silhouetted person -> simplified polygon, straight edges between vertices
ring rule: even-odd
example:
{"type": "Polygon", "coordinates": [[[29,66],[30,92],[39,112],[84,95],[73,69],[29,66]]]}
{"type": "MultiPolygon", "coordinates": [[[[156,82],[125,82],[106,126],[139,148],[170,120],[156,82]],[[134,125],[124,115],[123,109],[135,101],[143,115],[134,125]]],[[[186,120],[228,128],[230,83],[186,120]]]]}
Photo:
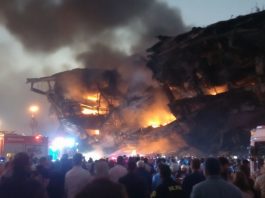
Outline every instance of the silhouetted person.
{"type": "Polygon", "coordinates": [[[76,197],[77,198],[127,198],[127,195],[125,190],[122,185],[112,181],[106,178],[100,178],[94,180],[84,188],[83,189],[76,197]]]}
{"type": "Polygon", "coordinates": [[[112,168],[109,171],[109,175],[111,180],[115,182],[118,182],[119,179],[124,176],[128,173],[127,169],[124,166],[124,160],[122,156],[118,156],[117,160],[117,164],[112,168]]]}
{"type": "Polygon", "coordinates": [[[103,159],[99,159],[101,160],[96,161],[94,167],[95,171],[94,169],[95,174],[94,172],[95,175],[93,176],[96,178],[109,178],[109,167],[107,161],[103,159]]]}
{"type": "Polygon", "coordinates": [[[61,169],[61,163],[56,161],[50,170],[50,180],[47,188],[48,192],[49,198],[63,198],[64,196],[64,178],[65,174],[61,169]]]}
{"type": "Polygon", "coordinates": [[[65,189],[67,197],[68,198],[75,198],[75,197],[82,189],[82,188],[90,182],[91,182],[92,178],[92,177],[88,171],[82,168],[82,154],[78,153],[76,153],[73,157],[73,168],[66,173],[65,180],[65,189]]]}
{"type": "Polygon", "coordinates": [[[119,179],[119,182],[125,186],[129,198],[146,198],[149,196],[148,192],[148,186],[144,179],[144,178],[141,177],[135,172],[136,168],[136,164],[134,160],[135,159],[129,159],[128,164],[128,174],[124,176],[119,179]]]}
{"type": "Polygon", "coordinates": [[[235,186],[237,186],[241,191],[244,198],[254,198],[255,196],[254,192],[253,192],[249,183],[248,180],[247,175],[246,177],[245,173],[239,171],[239,172],[236,173],[234,182],[235,186]]]}
{"type": "Polygon", "coordinates": [[[227,181],[232,183],[232,179],[230,167],[228,166],[230,166],[229,161],[226,157],[219,157],[220,167],[221,173],[220,173],[222,178],[227,181]]]}
{"type": "Polygon", "coordinates": [[[192,187],[196,184],[200,182],[205,180],[205,178],[201,170],[200,171],[200,166],[201,164],[200,159],[199,159],[196,158],[191,161],[191,165],[192,173],[184,178],[182,186],[184,192],[186,197],[189,198],[190,196],[191,190],[192,192],[192,187]]]}
{"type": "Polygon", "coordinates": [[[219,160],[215,158],[208,158],[205,163],[205,170],[206,180],[195,185],[192,190],[191,197],[192,198],[242,198],[242,195],[239,189],[232,184],[222,179],[220,173],[221,173],[221,169],[219,160]]]}
{"type": "Polygon", "coordinates": [[[177,182],[172,179],[171,175],[171,171],[168,165],[164,164],[160,164],[158,168],[159,168],[159,171],[161,179],[161,184],[159,184],[157,188],[152,193],[151,197],[154,198],[182,198],[184,197],[184,193],[181,186],[177,184],[177,182]]]}
{"type": "Polygon", "coordinates": [[[151,173],[147,170],[146,169],[146,164],[143,160],[139,160],[137,163],[137,165],[136,174],[143,178],[145,182],[147,185],[149,193],[151,193],[152,189],[152,177],[151,173]]]}
{"type": "Polygon", "coordinates": [[[1,184],[0,187],[0,197],[3,198],[43,198],[47,197],[46,191],[45,190],[43,186],[38,182],[30,177],[31,172],[30,168],[31,166],[29,156],[25,153],[19,153],[15,155],[13,162],[12,175],[4,180],[1,184]]]}

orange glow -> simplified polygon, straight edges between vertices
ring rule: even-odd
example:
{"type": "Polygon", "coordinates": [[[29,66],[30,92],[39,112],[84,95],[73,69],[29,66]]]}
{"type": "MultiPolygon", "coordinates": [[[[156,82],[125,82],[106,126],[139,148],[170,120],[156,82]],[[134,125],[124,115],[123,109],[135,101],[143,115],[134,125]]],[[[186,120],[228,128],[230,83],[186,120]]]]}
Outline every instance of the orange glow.
{"type": "Polygon", "coordinates": [[[98,130],[94,130],[94,134],[96,135],[100,135],[100,131],[98,130]]]}
{"type": "Polygon", "coordinates": [[[134,150],[136,149],[132,150],[131,155],[132,156],[136,156],[137,154],[136,150],[134,150]]]}
{"type": "Polygon", "coordinates": [[[94,115],[98,114],[98,111],[96,109],[92,109],[84,108],[83,107],[82,112],[84,115],[94,115]]]}
{"type": "Polygon", "coordinates": [[[97,102],[99,99],[99,94],[97,93],[90,93],[92,94],[87,94],[85,97],[85,99],[90,101],[97,102]]]}
{"type": "Polygon", "coordinates": [[[100,134],[100,130],[98,129],[87,129],[86,131],[88,135],[97,136],[101,135],[100,134]]]}
{"type": "Polygon", "coordinates": [[[144,127],[146,127],[150,126],[154,128],[157,128],[161,126],[164,126],[172,122],[176,119],[172,113],[171,115],[171,113],[164,110],[162,110],[152,115],[147,117],[145,122],[144,127]]]}
{"type": "Polygon", "coordinates": [[[36,105],[32,105],[29,107],[29,111],[32,113],[37,113],[39,111],[39,107],[36,105]]]}
{"type": "Polygon", "coordinates": [[[101,97],[100,93],[96,92],[90,92],[92,93],[87,93],[82,97],[85,99],[84,104],[80,104],[81,106],[81,110],[82,114],[87,115],[104,115],[108,113],[108,104],[106,100],[102,97],[101,97]]]}
{"type": "Polygon", "coordinates": [[[207,94],[210,95],[216,95],[222,93],[224,93],[228,91],[228,87],[225,83],[225,85],[217,86],[210,88],[207,90],[207,94]]]}

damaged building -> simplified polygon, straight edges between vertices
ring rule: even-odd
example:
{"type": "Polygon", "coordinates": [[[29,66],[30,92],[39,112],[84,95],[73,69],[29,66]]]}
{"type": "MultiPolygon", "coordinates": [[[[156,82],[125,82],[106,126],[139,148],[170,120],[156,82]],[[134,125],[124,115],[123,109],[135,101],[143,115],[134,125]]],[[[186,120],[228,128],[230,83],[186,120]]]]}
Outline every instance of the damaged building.
{"type": "MultiPolygon", "coordinates": [[[[168,119],[162,123],[157,124],[154,120],[148,124],[129,126],[123,113],[125,109],[144,109],[141,103],[150,104],[150,93],[155,93],[154,88],[149,88],[140,94],[129,97],[122,90],[123,81],[120,73],[115,70],[79,69],[58,73],[48,77],[27,79],[32,91],[45,95],[51,104],[53,110],[64,129],[79,136],[90,144],[100,141],[99,136],[111,135],[115,141],[115,145],[125,145],[129,142],[139,146],[143,140],[150,141],[168,137],[162,145],[172,145],[164,152],[159,141],[155,141],[152,151],[156,152],[155,147],[159,148],[162,152],[186,153],[182,151],[206,154],[212,154],[232,152],[237,153],[246,153],[249,142],[250,130],[258,125],[265,125],[264,93],[265,89],[264,67],[265,55],[265,11],[242,16],[226,21],[222,21],[203,28],[195,27],[190,31],[175,37],[159,36],[159,42],[147,50],[148,54],[148,61],[146,65],[152,72],[166,98],[165,100],[171,112],[164,114],[168,119]],[[45,88],[38,85],[45,83],[45,88]]],[[[152,113],[154,105],[150,107],[152,113]]],[[[161,109],[163,106],[155,105],[161,109]]]]}
{"type": "Polygon", "coordinates": [[[208,26],[204,28],[194,28],[189,32],[173,37],[159,36],[159,42],[149,49],[149,59],[148,66],[153,72],[155,78],[161,82],[170,102],[169,106],[173,114],[179,118],[177,122],[187,126],[182,130],[180,130],[188,144],[199,149],[205,153],[223,153],[227,152],[244,153],[249,144],[250,130],[258,125],[264,125],[265,121],[264,97],[265,85],[264,71],[265,51],[265,11],[242,16],[226,21],[222,21],[208,26]]]}

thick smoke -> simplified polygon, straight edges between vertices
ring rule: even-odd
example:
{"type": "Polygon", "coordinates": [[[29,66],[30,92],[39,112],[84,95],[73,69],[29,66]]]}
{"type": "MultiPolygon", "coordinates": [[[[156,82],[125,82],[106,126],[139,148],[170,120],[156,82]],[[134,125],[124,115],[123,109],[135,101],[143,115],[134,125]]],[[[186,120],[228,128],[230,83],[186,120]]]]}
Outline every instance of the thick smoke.
{"type": "MultiPolygon", "coordinates": [[[[105,32],[110,32],[118,28],[134,26],[132,31],[139,34],[140,38],[139,43],[133,44],[137,46],[144,41],[145,44],[159,34],[176,34],[181,32],[185,29],[178,11],[169,7],[164,3],[153,0],[99,0],[95,1],[79,0],[27,0],[23,1],[17,0],[12,1],[6,0],[0,1],[0,15],[5,23],[5,26],[15,35],[19,38],[28,49],[39,50],[54,50],[58,48],[63,47],[81,39],[90,40],[95,39],[101,34],[105,32]]],[[[143,46],[145,48],[150,46],[143,46]]]]}
{"type": "MultiPolygon", "coordinates": [[[[0,0],[0,21],[23,45],[26,50],[31,54],[41,53],[44,56],[49,56],[58,50],[66,47],[71,48],[74,52],[76,60],[84,67],[95,68],[116,69],[123,77],[124,82],[122,89],[127,95],[129,101],[136,96],[147,96],[148,100],[153,89],[156,94],[159,83],[152,79],[152,72],[145,67],[145,50],[154,44],[158,35],[175,35],[187,30],[182,21],[179,10],[171,8],[164,2],[157,0],[96,0],[92,1],[82,0],[12,0],[0,0]]],[[[40,69],[45,72],[45,67],[40,69]]],[[[157,99],[151,99],[157,102],[157,99]]],[[[142,109],[146,109],[145,105],[142,109]]]]}

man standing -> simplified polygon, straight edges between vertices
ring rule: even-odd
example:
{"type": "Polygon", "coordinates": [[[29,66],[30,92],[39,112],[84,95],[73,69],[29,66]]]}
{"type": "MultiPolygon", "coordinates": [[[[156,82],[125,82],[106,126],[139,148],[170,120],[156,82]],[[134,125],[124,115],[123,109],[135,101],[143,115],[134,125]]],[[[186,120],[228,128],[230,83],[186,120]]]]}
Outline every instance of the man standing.
{"type": "Polygon", "coordinates": [[[118,182],[119,179],[124,176],[128,173],[127,169],[124,166],[124,160],[122,156],[118,156],[117,161],[117,165],[116,165],[112,168],[109,170],[109,175],[111,180],[115,182],[118,182]]]}
{"type": "Polygon", "coordinates": [[[200,183],[195,185],[192,190],[191,197],[192,198],[242,198],[242,194],[241,194],[240,190],[233,185],[221,178],[220,173],[221,171],[220,166],[220,162],[215,158],[208,158],[205,163],[205,172],[207,179],[204,181],[200,183]]]}
{"type": "Polygon", "coordinates": [[[74,198],[92,179],[92,177],[88,171],[82,168],[81,163],[82,165],[82,154],[78,153],[74,155],[73,160],[73,168],[66,173],[65,180],[65,189],[67,198],[74,198]]]}
{"type": "Polygon", "coordinates": [[[184,198],[184,193],[180,185],[176,184],[178,183],[174,181],[171,176],[171,171],[168,165],[164,164],[160,164],[159,167],[159,171],[161,179],[161,182],[155,190],[155,191],[152,192],[151,197],[152,198],[184,198]]]}
{"type": "Polygon", "coordinates": [[[200,159],[196,158],[191,161],[191,165],[192,173],[184,178],[182,186],[183,190],[184,191],[187,198],[191,197],[190,196],[191,190],[192,192],[192,187],[198,183],[205,180],[205,178],[203,174],[200,169],[201,163],[200,159]]]}

